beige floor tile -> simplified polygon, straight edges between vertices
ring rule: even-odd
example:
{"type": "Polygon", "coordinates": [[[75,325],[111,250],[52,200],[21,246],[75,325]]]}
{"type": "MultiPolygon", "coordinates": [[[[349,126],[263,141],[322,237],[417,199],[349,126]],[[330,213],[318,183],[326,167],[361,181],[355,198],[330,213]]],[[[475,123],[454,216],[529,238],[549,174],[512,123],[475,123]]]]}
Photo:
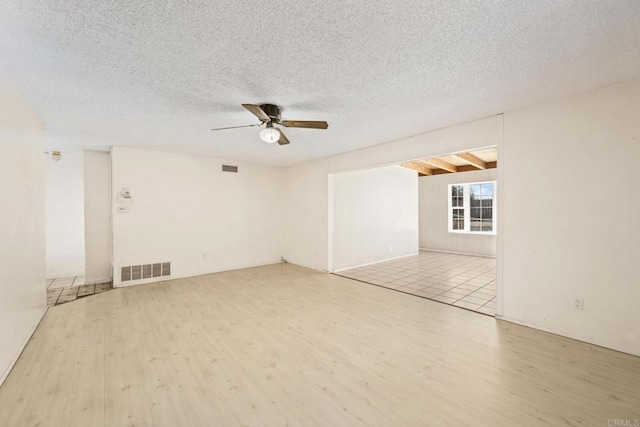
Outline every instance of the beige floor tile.
{"type": "Polygon", "coordinates": [[[415,291],[414,294],[419,296],[432,299],[434,297],[438,295],[430,292],[424,291],[415,291]]]}
{"type": "Polygon", "coordinates": [[[460,285],[456,288],[472,291],[476,291],[480,289],[480,287],[467,284],[464,284],[460,285]]]}
{"type": "Polygon", "coordinates": [[[438,289],[444,290],[442,291],[447,291],[455,287],[453,286],[440,284],[436,284],[428,287],[438,289]]]}
{"type": "Polygon", "coordinates": [[[468,290],[456,288],[454,288],[447,291],[447,292],[460,295],[463,296],[469,295],[470,293],[470,291],[468,290]]]}
{"type": "Polygon", "coordinates": [[[461,300],[453,303],[453,305],[471,310],[478,310],[481,306],[482,305],[471,303],[472,302],[461,301],[461,300]]]}
{"type": "Polygon", "coordinates": [[[467,302],[479,305],[484,305],[489,301],[484,299],[483,299],[470,295],[462,298],[461,301],[467,302]]]}
{"type": "Polygon", "coordinates": [[[425,251],[420,251],[420,255],[345,271],[340,275],[402,292],[432,299],[450,304],[462,299],[461,304],[454,304],[464,308],[471,309],[483,307],[483,315],[495,310],[495,260],[490,258],[425,251]]]}
{"type": "Polygon", "coordinates": [[[446,297],[453,298],[456,300],[458,300],[465,297],[462,295],[448,291],[445,292],[441,293],[440,296],[446,297]]]}
{"type": "Polygon", "coordinates": [[[496,309],[496,305],[495,300],[494,300],[487,302],[484,306],[484,307],[496,309]]]}
{"type": "Polygon", "coordinates": [[[481,299],[485,301],[489,301],[494,298],[495,298],[495,294],[489,294],[478,292],[473,292],[475,293],[471,293],[470,296],[475,297],[481,299]]]}
{"type": "Polygon", "coordinates": [[[457,299],[455,298],[447,297],[439,295],[432,297],[431,299],[449,304],[453,304],[457,299]]]}

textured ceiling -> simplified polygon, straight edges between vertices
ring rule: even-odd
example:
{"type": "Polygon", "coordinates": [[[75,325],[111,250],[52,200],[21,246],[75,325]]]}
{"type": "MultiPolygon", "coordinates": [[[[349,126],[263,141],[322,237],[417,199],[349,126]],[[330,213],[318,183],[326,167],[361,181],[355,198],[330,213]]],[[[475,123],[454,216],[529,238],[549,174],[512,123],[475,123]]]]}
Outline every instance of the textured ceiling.
{"type": "Polygon", "coordinates": [[[0,10],[0,66],[26,98],[47,129],[48,146],[106,147],[112,145],[129,145],[200,154],[274,165],[289,165],[314,158],[338,154],[617,82],[640,76],[640,0],[437,1],[413,0],[350,1],[158,0],[3,0],[0,10]],[[239,104],[268,102],[280,105],[284,119],[328,120],[329,130],[288,129],[289,146],[268,145],[258,138],[258,128],[210,132],[209,128],[254,123],[254,117],[239,104]]]}

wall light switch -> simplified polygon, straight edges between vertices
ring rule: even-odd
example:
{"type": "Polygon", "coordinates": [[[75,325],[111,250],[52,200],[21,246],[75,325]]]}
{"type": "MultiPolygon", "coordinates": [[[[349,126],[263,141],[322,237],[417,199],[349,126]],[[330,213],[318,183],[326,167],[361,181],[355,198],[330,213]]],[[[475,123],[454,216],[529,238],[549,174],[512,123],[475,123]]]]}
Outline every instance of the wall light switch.
{"type": "Polygon", "coordinates": [[[117,206],[117,212],[120,213],[129,213],[130,211],[130,206],[117,206]]]}

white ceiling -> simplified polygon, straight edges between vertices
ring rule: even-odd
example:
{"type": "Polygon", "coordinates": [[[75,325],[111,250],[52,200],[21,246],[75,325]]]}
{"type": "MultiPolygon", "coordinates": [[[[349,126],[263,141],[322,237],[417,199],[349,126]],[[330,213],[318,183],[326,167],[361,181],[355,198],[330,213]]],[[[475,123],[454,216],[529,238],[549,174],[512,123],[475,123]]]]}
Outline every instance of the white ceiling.
{"type": "Polygon", "coordinates": [[[49,148],[129,145],[208,155],[273,165],[289,165],[315,158],[342,153],[621,81],[640,76],[640,0],[489,1],[361,0],[341,1],[171,0],[3,0],[0,15],[0,66],[23,94],[44,124],[49,148]],[[239,104],[271,102],[280,105],[285,119],[328,120],[329,130],[287,129],[290,146],[269,145],[260,141],[257,128],[211,132],[209,128],[256,123],[256,119],[239,104]]]}

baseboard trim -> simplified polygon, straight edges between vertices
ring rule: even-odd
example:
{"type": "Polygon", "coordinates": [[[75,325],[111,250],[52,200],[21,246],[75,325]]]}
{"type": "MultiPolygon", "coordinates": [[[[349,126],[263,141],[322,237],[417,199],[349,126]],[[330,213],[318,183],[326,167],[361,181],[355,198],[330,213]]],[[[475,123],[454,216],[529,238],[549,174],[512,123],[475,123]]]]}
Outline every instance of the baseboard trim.
{"type": "Polygon", "coordinates": [[[538,325],[518,320],[513,318],[497,315],[496,314],[496,319],[500,320],[549,333],[582,342],[604,348],[635,356],[640,356],[640,351],[612,345],[611,343],[591,341],[586,337],[538,325]]]}
{"type": "Polygon", "coordinates": [[[471,253],[459,252],[442,250],[436,249],[426,248],[422,248],[422,247],[418,249],[421,251],[438,252],[451,254],[464,255],[475,256],[479,257],[494,258],[495,260],[496,256],[494,255],[479,254],[471,253]]]}
{"type": "Polygon", "coordinates": [[[289,264],[294,265],[305,268],[324,273],[329,273],[329,271],[328,270],[310,266],[302,263],[299,263],[295,261],[287,259],[286,258],[284,262],[289,264]]]}
{"type": "Polygon", "coordinates": [[[348,267],[339,269],[332,270],[331,273],[337,273],[348,270],[367,266],[376,264],[390,261],[404,258],[419,255],[419,250],[418,252],[399,256],[385,259],[367,263],[348,267]]]}
{"type": "Polygon", "coordinates": [[[42,320],[48,309],[47,304],[45,306],[37,321],[36,321],[23,341],[21,345],[7,367],[2,373],[0,377],[0,387],[2,386],[6,379],[8,377],[20,356],[42,320]]]}

